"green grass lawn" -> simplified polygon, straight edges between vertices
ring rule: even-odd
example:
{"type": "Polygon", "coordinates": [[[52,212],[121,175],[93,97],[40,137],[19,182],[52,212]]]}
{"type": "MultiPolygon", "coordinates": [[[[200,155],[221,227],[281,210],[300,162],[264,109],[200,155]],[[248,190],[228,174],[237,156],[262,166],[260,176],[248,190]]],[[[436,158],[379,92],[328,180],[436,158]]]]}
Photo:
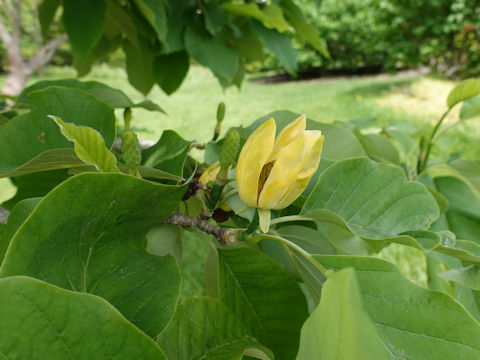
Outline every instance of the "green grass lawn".
{"type": "MultiPolygon", "coordinates": [[[[216,105],[221,101],[225,102],[227,110],[223,130],[231,126],[248,125],[259,117],[276,110],[285,109],[300,113],[305,113],[308,117],[321,122],[346,121],[354,119],[373,118],[374,127],[395,126],[413,135],[440,117],[446,107],[445,102],[447,94],[456,83],[427,76],[405,74],[321,79],[280,83],[263,83],[252,81],[260,75],[249,75],[240,89],[234,88],[222,89],[215,77],[207,69],[192,65],[185,81],[177,92],[170,96],[166,95],[156,86],[147,97],[156,102],[166,111],[167,115],[135,108],[133,125],[142,139],[157,140],[164,129],[172,129],[188,140],[207,141],[211,138],[215,124],[216,105]]],[[[450,130],[447,136],[443,137],[433,154],[445,161],[447,154],[456,151],[471,159],[480,159],[480,147],[470,146],[480,140],[480,122],[468,121],[450,130]]],[[[113,87],[121,89],[135,100],[139,101],[145,98],[130,85],[123,70],[102,65],[97,67],[84,79],[101,81],[113,87]]],[[[44,79],[75,77],[75,71],[71,68],[49,68],[44,73],[44,79]]],[[[458,115],[458,110],[450,116],[449,122],[455,121],[458,115]]]]}
{"type": "MultiPolygon", "coordinates": [[[[344,78],[336,78],[280,83],[262,83],[254,80],[259,75],[249,75],[240,90],[236,88],[222,89],[213,75],[206,69],[192,65],[186,80],[178,91],[169,97],[156,87],[147,97],[163,107],[168,115],[138,109],[134,110],[133,124],[141,139],[157,140],[164,129],[173,129],[186,139],[204,142],[211,138],[215,124],[216,107],[220,101],[225,102],[227,109],[223,132],[231,126],[248,125],[256,119],[272,111],[283,109],[305,114],[310,118],[323,122],[345,121],[371,118],[369,131],[388,126],[395,126],[413,135],[439,118],[446,108],[445,101],[448,93],[456,83],[427,76],[407,74],[344,78]]],[[[432,154],[445,161],[450,152],[459,152],[469,159],[480,159],[480,140],[480,122],[470,121],[461,124],[442,137],[439,145],[432,154]]],[[[188,233],[184,240],[184,261],[182,265],[184,276],[183,289],[185,295],[204,295],[202,266],[204,262],[196,259],[204,259],[208,250],[208,245],[194,234],[188,233]]],[[[424,256],[414,249],[398,246],[394,246],[381,252],[381,256],[398,264],[406,276],[420,284],[425,284],[424,270],[425,266],[424,256]]],[[[124,91],[134,100],[139,101],[143,99],[142,95],[129,85],[125,71],[98,65],[85,79],[100,81],[124,91]]],[[[49,68],[44,73],[44,79],[75,77],[75,71],[70,68],[49,68]]],[[[0,179],[0,203],[10,197],[16,190],[4,179],[0,179]]],[[[458,117],[458,109],[446,120],[453,123],[458,117]]]]}

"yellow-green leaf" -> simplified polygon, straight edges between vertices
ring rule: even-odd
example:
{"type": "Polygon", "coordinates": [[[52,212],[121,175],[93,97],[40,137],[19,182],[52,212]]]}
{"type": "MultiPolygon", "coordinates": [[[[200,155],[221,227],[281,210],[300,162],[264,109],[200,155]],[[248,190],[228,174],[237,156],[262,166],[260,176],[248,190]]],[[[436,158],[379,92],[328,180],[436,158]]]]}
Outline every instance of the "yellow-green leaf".
{"type": "Polygon", "coordinates": [[[447,98],[447,107],[451,108],[460,102],[468,99],[480,93],[480,80],[474,79],[468,79],[459,83],[449,94],[447,98]]]}
{"type": "Polygon", "coordinates": [[[92,128],[84,126],[79,126],[72,123],[67,123],[58,117],[49,115],[49,117],[55,121],[60,128],[61,132],[66,138],[74,143],[75,152],[79,158],[87,164],[94,165],[97,170],[101,172],[120,172],[116,165],[116,158],[107,148],[101,134],[92,128]]]}

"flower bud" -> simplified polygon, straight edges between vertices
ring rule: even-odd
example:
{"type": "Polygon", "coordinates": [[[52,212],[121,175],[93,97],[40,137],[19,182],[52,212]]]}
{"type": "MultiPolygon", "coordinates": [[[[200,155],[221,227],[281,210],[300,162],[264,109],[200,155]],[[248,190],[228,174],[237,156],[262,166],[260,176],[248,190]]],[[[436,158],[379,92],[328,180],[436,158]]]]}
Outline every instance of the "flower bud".
{"type": "Polygon", "coordinates": [[[239,195],[242,201],[249,206],[264,210],[271,209],[282,209],[290,205],[306,188],[310,179],[318,168],[324,138],[318,130],[306,131],[306,116],[302,115],[283,129],[275,139],[276,125],[274,119],[270,118],[253,132],[247,140],[240,154],[237,166],[236,173],[239,195]]]}

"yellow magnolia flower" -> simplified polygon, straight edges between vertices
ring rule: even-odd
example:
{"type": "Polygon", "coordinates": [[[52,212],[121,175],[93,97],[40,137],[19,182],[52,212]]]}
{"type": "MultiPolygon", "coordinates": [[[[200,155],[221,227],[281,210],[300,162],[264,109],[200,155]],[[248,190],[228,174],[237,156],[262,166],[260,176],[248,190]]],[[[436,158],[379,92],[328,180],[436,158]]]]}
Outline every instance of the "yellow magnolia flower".
{"type": "Polygon", "coordinates": [[[247,206],[259,208],[261,231],[268,231],[270,215],[270,209],[282,209],[290,205],[306,188],[310,179],[318,168],[324,138],[318,130],[306,131],[306,116],[302,115],[283,129],[275,139],[276,127],[274,119],[270,118],[253,132],[247,140],[241,151],[237,165],[236,174],[239,196],[247,206]]]}

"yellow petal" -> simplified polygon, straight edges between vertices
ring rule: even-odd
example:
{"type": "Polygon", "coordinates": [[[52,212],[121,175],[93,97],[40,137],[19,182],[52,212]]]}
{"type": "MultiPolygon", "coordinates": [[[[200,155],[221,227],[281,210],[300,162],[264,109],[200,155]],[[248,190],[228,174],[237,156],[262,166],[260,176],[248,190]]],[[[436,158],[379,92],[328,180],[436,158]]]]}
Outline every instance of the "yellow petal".
{"type": "Polygon", "coordinates": [[[288,190],[276,205],[275,209],[282,209],[288,206],[303,193],[311,178],[315,173],[317,171],[320,160],[324,137],[322,136],[320,131],[305,131],[305,150],[306,154],[304,164],[295,181],[291,184],[288,190]]]}
{"type": "Polygon", "coordinates": [[[299,137],[278,151],[278,155],[268,177],[260,194],[258,202],[258,208],[269,209],[278,209],[277,204],[284,196],[290,187],[292,183],[296,181],[298,174],[302,171],[305,161],[305,156],[306,154],[304,150],[305,138],[302,133],[299,137]]]}
{"type": "Polygon", "coordinates": [[[215,162],[206,169],[202,174],[199,179],[199,181],[206,185],[211,181],[215,181],[217,175],[220,169],[219,161],[215,162]]]}
{"type": "Polygon", "coordinates": [[[296,139],[301,136],[305,129],[306,125],[306,115],[302,115],[291,123],[282,129],[282,130],[276,138],[272,152],[267,162],[271,161],[276,159],[280,150],[296,139]]]}
{"type": "Polygon", "coordinates": [[[253,132],[247,140],[241,151],[237,165],[236,172],[236,177],[239,195],[242,201],[248,206],[253,207],[257,207],[257,200],[258,182],[261,170],[272,150],[275,138],[276,127],[274,119],[270,118],[253,132]]]}

